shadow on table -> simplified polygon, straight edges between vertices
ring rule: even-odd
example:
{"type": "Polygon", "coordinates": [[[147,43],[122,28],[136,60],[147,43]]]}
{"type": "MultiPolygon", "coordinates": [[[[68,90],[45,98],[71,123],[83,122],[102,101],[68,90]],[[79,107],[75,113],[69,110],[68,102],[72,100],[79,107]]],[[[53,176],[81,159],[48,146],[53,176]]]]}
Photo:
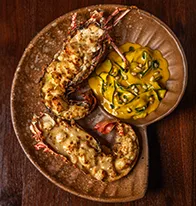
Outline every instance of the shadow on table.
{"type": "Polygon", "coordinates": [[[148,126],[147,130],[149,147],[149,170],[148,189],[151,190],[159,190],[163,186],[162,179],[161,158],[160,160],[160,147],[157,136],[156,128],[155,124],[151,124],[153,125],[148,126]]]}

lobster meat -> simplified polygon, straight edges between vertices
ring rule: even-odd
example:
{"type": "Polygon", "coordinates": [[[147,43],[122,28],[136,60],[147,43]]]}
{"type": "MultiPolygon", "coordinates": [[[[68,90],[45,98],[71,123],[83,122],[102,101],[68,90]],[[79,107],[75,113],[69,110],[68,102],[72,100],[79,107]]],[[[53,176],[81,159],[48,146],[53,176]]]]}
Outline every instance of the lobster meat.
{"type": "Polygon", "coordinates": [[[96,100],[93,96],[92,92],[88,91],[83,94],[83,100],[70,100],[70,94],[76,90],[78,84],[82,83],[93,71],[105,53],[107,43],[111,44],[116,51],[117,51],[124,61],[126,61],[125,57],[121,53],[116,46],[109,35],[109,30],[119,22],[130,10],[126,8],[119,8],[113,12],[106,20],[103,16],[103,11],[93,11],[90,19],[84,23],[77,26],[76,21],[77,12],[74,14],[72,18],[71,28],[69,32],[69,35],[64,43],[63,48],[55,55],[53,60],[45,70],[44,76],[41,81],[42,86],[41,93],[46,107],[48,108],[59,117],[68,120],[83,118],[92,111],[96,103],[96,100]],[[114,21],[113,25],[108,26],[108,24],[114,16],[116,16],[119,12],[123,13],[114,21]]]}
{"type": "Polygon", "coordinates": [[[115,142],[110,148],[102,147],[94,137],[87,133],[73,121],[84,117],[90,113],[96,104],[96,100],[90,89],[82,94],[82,100],[76,100],[70,99],[71,94],[75,92],[80,84],[91,74],[105,53],[107,44],[111,45],[118,53],[126,64],[126,60],[122,53],[118,50],[108,32],[131,10],[127,8],[117,8],[106,20],[103,15],[103,11],[93,11],[89,20],[84,23],[77,25],[76,21],[77,13],[72,16],[71,28],[69,34],[60,51],[55,54],[54,58],[45,70],[41,82],[41,93],[45,106],[51,110],[57,116],[53,118],[46,113],[42,113],[38,116],[34,115],[30,127],[31,132],[34,134],[35,144],[35,149],[50,153],[54,155],[61,155],[65,161],[69,161],[86,173],[91,174],[95,179],[111,182],[119,179],[128,174],[135,164],[139,154],[139,143],[136,135],[130,125],[122,123],[117,120],[109,120],[98,123],[94,128],[104,135],[114,130],[116,135],[115,142]],[[122,12],[113,22],[114,23],[109,25],[113,17],[122,12]]]}
{"type": "MultiPolygon", "coordinates": [[[[130,125],[116,121],[114,126],[116,133],[115,142],[111,148],[107,148],[107,152],[103,152],[106,150],[106,146],[104,144],[104,150],[102,148],[99,144],[95,139],[95,138],[87,133],[76,124],[70,124],[64,120],[57,118],[55,121],[52,117],[45,113],[44,113],[39,116],[34,115],[30,128],[34,136],[36,143],[35,148],[38,150],[43,149],[46,153],[46,151],[54,154],[53,150],[64,157],[65,161],[68,160],[80,169],[86,173],[89,174],[98,180],[107,181],[109,182],[117,180],[128,174],[135,164],[137,160],[139,152],[139,144],[137,136],[133,130],[130,125]]],[[[107,122],[102,124],[107,127],[107,122]]]]}

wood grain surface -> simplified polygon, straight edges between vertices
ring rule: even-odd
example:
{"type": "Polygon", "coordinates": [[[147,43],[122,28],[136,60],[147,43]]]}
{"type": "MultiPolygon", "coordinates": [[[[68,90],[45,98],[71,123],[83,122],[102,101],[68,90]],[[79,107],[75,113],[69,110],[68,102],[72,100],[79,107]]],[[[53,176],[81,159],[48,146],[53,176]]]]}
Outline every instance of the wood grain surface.
{"type": "Polygon", "coordinates": [[[25,48],[33,37],[45,26],[53,20],[67,12],[82,7],[97,4],[110,3],[134,5],[155,15],[168,25],[178,37],[184,49],[187,58],[189,69],[189,78],[187,88],[184,96],[179,105],[172,114],[160,121],[148,127],[149,146],[150,154],[150,164],[149,183],[148,190],[144,198],[131,203],[116,203],[115,206],[126,205],[167,206],[174,205],[179,206],[196,205],[196,96],[196,59],[195,55],[196,43],[196,0],[134,0],[130,1],[126,0],[72,0],[68,1],[64,0],[0,0],[0,206],[16,206],[20,205],[27,206],[62,206],[66,205],[70,206],[111,205],[83,199],[66,192],[54,185],[41,174],[32,164],[25,155],[20,146],[15,135],[12,125],[10,113],[10,93],[13,76],[17,65],[25,48]]]}

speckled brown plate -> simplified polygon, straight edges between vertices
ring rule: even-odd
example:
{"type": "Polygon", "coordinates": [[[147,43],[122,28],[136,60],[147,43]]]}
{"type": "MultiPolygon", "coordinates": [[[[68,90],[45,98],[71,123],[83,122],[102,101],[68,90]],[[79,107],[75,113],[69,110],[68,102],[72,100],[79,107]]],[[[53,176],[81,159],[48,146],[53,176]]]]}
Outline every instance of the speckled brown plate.
{"type": "MultiPolygon", "coordinates": [[[[148,172],[148,145],[146,131],[146,126],[162,118],[167,115],[176,107],[184,92],[187,80],[187,66],[185,56],[181,46],[179,42],[171,30],[161,21],[147,12],[133,8],[129,14],[113,29],[113,35],[116,36],[116,44],[119,45],[129,41],[160,50],[169,63],[170,78],[167,83],[168,92],[156,111],[152,113],[144,119],[130,122],[134,125],[140,139],[141,150],[139,159],[133,170],[125,177],[113,183],[105,183],[96,180],[87,175],[70,165],[63,163],[58,156],[52,156],[41,151],[35,151],[33,144],[32,134],[29,129],[30,122],[34,113],[38,114],[41,111],[47,111],[39,98],[38,82],[42,74],[41,69],[52,60],[53,56],[61,47],[71,21],[71,15],[76,11],[80,20],[85,20],[89,18],[89,11],[100,8],[109,14],[117,7],[126,7],[121,5],[98,5],[81,9],[68,13],[52,22],[47,26],[30,42],[23,55],[16,70],[13,82],[11,97],[11,107],[12,119],[15,131],[19,141],[25,153],[38,170],[54,183],[63,189],[79,196],[93,200],[107,202],[121,202],[135,200],[143,197],[147,188],[148,172]]],[[[88,118],[82,121],[87,122],[93,117],[95,123],[100,117],[100,110],[96,109],[88,118]]]]}

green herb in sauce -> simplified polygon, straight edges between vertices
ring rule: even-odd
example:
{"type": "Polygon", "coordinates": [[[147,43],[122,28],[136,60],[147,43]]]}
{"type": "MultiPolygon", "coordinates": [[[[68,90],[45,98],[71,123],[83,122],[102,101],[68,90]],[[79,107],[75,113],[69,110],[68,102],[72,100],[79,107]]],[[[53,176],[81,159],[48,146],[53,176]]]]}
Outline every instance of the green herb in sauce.
{"type": "Polygon", "coordinates": [[[89,80],[89,84],[92,89],[102,105],[106,111],[115,116],[119,118],[126,119],[134,118],[133,119],[143,118],[147,115],[156,110],[167,91],[165,87],[166,82],[169,78],[168,63],[163,57],[160,51],[151,49],[147,47],[143,47],[138,44],[126,43],[119,48],[125,56],[128,61],[128,68],[122,60],[120,56],[114,51],[110,53],[105,61],[98,67],[93,75],[89,80]]]}

